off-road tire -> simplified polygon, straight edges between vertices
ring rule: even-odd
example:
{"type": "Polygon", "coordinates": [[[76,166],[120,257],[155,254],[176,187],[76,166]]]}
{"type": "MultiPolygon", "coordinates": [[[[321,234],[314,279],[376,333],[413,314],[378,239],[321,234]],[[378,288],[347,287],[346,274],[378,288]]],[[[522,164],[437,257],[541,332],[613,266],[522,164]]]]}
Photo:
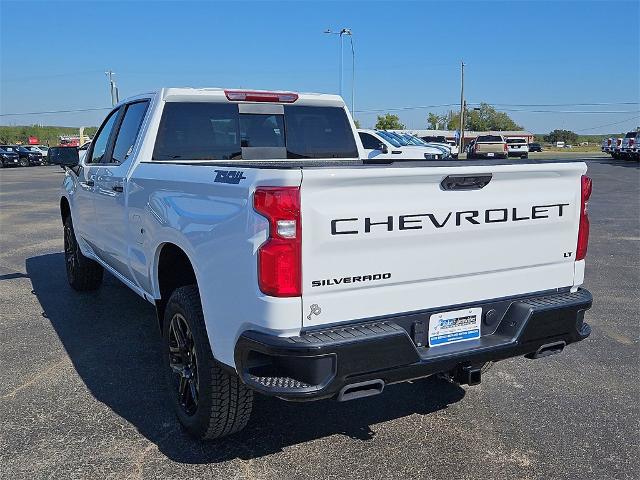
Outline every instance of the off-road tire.
{"type": "MultiPolygon", "coordinates": [[[[172,403],[180,422],[191,435],[202,440],[210,440],[226,436],[242,430],[249,420],[253,402],[253,391],[243,384],[236,373],[224,368],[213,357],[205,324],[199,292],[196,284],[178,288],[171,294],[165,310],[163,321],[163,360],[166,372],[166,381],[172,403]],[[194,350],[196,359],[197,405],[190,414],[181,402],[178,383],[181,378],[171,366],[172,360],[170,350],[172,334],[171,324],[176,315],[187,324],[192,339],[190,348],[194,350]]],[[[172,346],[174,356],[176,347],[172,346]]]]}
{"type": "Polygon", "coordinates": [[[74,290],[81,291],[89,291],[98,289],[102,283],[104,270],[102,266],[97,263],[93,260],[88,258],[83,255],[79,248],[73,227],[71,216],[69,215],[64,221],[64,250],[66,271],[69,284],[74,290]]]}

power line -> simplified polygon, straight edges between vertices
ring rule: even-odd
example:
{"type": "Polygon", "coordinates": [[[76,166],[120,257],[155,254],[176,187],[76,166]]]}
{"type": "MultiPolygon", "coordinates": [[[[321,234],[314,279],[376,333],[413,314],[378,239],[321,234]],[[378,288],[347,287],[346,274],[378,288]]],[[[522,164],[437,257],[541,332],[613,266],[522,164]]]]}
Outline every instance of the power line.
{"type": "Polygon", "coordinates": [[[616,111],[609,110],[605,111],[597,110],[541,110],[519,109],[503,109],[501,108],[497,111],[512,112],[539,113],[554,113],[577,114],[609,114],[632,113],[640,113],[640,110],[614,110],[616,111]]]}
{"type": "MultiPolygon", "coordinates": [[[[498,111],[512,112],[546,113],[597,114],[609,114],[632,113],[640,112],[640,110],[552,110],[522,109],[497,108],[498,111]]],[[[457,106],[457,103],[448,103],[450,104],[431,105],[411,106],[382,109],[378,109],[358,110],[357,113],[367,114],[370,113],[382,113],[398,111],[403,111],[420,110],[446,107],[457,106]]],[[[614,103],[607,104],[605,103],[600,103],[596,104],[524,104],[520,105],[516,104],[488,104],[492,106],[532,106],[536,107],[541,106],[594,106],[617,105],[614,103]]],[[[618,105],[640,105],[639,103],[633,102],[625,102],[618,105]]],[[[477,106],[481,103],[467,102],[466,105],[471,106],[477,106]]]]}
{"type": "Polygon", "coordinates": [[[617,122],[610,123],[597,126],[583,129],[576,130],[577,132],[593,130],[601,128],[610,126],[617,125],[624,123],[640,118],[640,115],[636,115],[638,116],[631,117],[621,121],[617,122]]]}
{"type": "Polygon", "coordinates": [[[1,113],[0,117],[11,116],[34,115],[51,114],[66,113],[87,112],[91,111],[110,110],[110,107],[97,107],[93,108],[89,108],[66,110],[55,110],[35,112],[8,113],[1,113]]]}
{"type": "Polygon", "coordinates": [[[439,108],[444,107],[457,106],[457,103],[451,103],[447,104],[431,105],[402,107],[383,109],[356,110],[357,113],[379,113],[395,111],[415,110],[420,109],[439,108]]]}
{"type": "MultiPolygon", "coordinates": [[[[551,107],[580,106],[602,106],[625,105],[640,105],[640,102],[610,102],[588,103],[565,103],[543,104],[507,104],[501,103],[481,102],[493,106],[500,106],[523,107],[551,107]]],[[[480,103],[469,103],[475,105],[480,105],[480,103]]]]}

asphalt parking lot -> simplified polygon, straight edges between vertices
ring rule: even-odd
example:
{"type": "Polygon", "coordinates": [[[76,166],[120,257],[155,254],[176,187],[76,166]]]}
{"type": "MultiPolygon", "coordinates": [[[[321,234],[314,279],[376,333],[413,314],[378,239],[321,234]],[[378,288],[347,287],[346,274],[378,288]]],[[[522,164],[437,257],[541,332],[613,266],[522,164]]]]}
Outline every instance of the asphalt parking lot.
{"type": "Polygon", "coordinates": [[[593,292],[594,306],[586,316],[594,331],[589,339],[567,348],[563,354],[538,360],[512,359],[496,364],[476,387],[460,387],[435,378],[387,387],[383,395],[350,402],[288,403],[267,397],[257,397],[249,427],[238,435],[213,443],[197,443],[184,434],[168,406],[161,373],[159,340],[153,307],[108,275],[98,293],[77,294],[68,287],[65,275],[57,192],[63,173],[57,166],[0,170],[0,478],[205,478],[220,479],[307,478],[556,479],[638,478],[639,421],[640,181],[639,164],[595,156],[587,161],[595,189],[590,204],[591,232],[585,286],[593,292]]]}

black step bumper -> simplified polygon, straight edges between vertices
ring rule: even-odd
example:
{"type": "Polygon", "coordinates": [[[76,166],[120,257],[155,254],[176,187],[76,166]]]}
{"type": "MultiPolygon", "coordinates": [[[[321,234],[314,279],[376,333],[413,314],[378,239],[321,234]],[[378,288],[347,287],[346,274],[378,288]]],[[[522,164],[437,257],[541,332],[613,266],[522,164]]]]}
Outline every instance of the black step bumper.
{"type": "Polygon", "coordinates": [[[523,355],[534,358],[559,351],[566,345],[580,341],[589,336],[591,329],[583,320],[585,311],[592,306],[592,296],[586,289],[580,289],[575,292],[563,291],[417,312],[309,331],[294,337],[279,337],[256,331],[246,331],[240,336],[235,349],[236,370],[247,385],[264,394],[277,396],[289,400],[312,400],[337,396],[345,386],[373,381],[381,381],[381,385],[400,382],[446,372],[453,372],[480,366],[487,362],[523,355]],[[468,307],[483,307],[483,319],[480,339],[428,348],[422,337],[431,314],[468,307]]]}

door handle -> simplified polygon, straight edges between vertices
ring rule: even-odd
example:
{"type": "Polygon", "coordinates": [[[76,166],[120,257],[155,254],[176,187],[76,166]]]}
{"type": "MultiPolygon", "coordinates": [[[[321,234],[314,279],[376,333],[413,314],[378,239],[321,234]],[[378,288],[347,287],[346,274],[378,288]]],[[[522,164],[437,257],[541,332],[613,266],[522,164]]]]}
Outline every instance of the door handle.
{"type": "Polygon", "coordinates": [[[80,184],[81,185],[85,187],[93,187],[95,184],[93,180],[89,180],[85,182],[79,182],[80,184]]]}
{"type": "Polygon", "coordinates": [[[492,179],[492,174],[486,174],[482,175],[448,175],[441,183],[442,190],[474,190],[481,189],[487,185],[492,179]]]}
{"type": "Polygon", "coordinates": [[[122,193],[123,191],[123,185],[122,185],[117,184],[112,186],[112,190],[115,192],[122,193]]]}

